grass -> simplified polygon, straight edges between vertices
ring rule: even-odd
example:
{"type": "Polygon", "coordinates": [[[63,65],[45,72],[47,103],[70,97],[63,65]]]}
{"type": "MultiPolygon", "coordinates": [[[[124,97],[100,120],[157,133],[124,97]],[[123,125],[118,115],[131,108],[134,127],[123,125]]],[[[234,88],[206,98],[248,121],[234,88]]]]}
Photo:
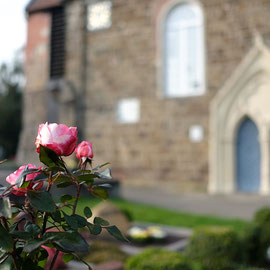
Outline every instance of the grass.
{"type": "MultiPolygon", "coordinates": [[[[205,215],[199,215],[169,210],[162,208],[154,206],[136,203],[120,199],[115,199],[110,201],[123,210],[129,212],[132,217],[134,221],[168,225],[173,226],[180,227],[193,228],[204,226],[229,226],[235,228],[239,232],[246,228],[249,223],[250,222],[238,219],[229,219],[221,218],[205,215]]],[[[77,210],[79,214],[83,214],[83,210],[85,206],[89,206],[91,208],[100,202],[100,200],[94,199],[88,199],[83,198],[79,202],[77,210]]]]}

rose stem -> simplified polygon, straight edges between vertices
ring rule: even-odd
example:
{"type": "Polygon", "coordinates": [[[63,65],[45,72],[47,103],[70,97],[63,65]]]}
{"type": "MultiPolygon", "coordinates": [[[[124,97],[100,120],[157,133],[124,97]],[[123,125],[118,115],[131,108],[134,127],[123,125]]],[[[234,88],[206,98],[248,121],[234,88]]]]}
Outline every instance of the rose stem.
{"type": "Polygon", "coordinates": [[[78,201],[82,186],[83,185],[79,185],[78,187],[77,185],[77,192],[75,202],[73,208],[72,215],[75,214],[78,201]]]}
{"type": "MultiPolygon", "coordinates": [[[[43,223],[42,230],[41,234],[43,235],[45,233],[46,229],[46,225],[48,218],[48,213],[46,212],[44,212],[43,219],[43,223]]],[[[49,192],[51,187],[52,179],[52,172],[50,172],[49,175],[49,182],[47,190],[49,192]]]]}
{"type": "Polygon", "coordinates": [[[51,264],[49,270],[52,270],[56,261],[57,257],[59,253],[59,250],[57,250],[55,254],[51,264]]]}
{"type": "MultiPolygon", "coordinates": [[[[72,215],[75,214],[77,205],[78,203],[79,196],[81,191],[82,185],[78,185],[77,183],[77,192],[75,202],[73,208],[72,215]]],[[[80,159],[81,169],[81,170],[85,170],[86,168],[86,162],[81,162],[81,161],[80,159]]]]}

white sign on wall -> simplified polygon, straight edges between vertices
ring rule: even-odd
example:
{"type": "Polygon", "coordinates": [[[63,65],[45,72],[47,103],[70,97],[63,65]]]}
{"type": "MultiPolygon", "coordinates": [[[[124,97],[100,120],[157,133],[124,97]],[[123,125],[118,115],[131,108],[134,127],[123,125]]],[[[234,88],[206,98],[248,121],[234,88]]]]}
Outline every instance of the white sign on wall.
{"type": "Polygon", "coordinates": [[[88,15],[87,22],[88,30],[91,31],[95,31],[109,28],[110,27],[112,23],[112,18],[111,20],[112,14],[112,3],[109,1],[101,1],[103,2],[99,2],[92,4],[91,3],[88,7],[88,15]]]}
{"type": "Polygon", "coordinates": [[[126,99],[118,100],[116,112],[117,116],[117,122],[120,123],[126,123],[133,124],[139,122],[140,118],[140,101],[136,98],[130,98],[126,99]]]}
{"type": "Polygon", "coordinates": [[[189,129],[189,138],[191,142],[195,142],[197,143],[202,141],[204,137],[204,130],[202,126],[200,125],[192,125],[189,129]]]}

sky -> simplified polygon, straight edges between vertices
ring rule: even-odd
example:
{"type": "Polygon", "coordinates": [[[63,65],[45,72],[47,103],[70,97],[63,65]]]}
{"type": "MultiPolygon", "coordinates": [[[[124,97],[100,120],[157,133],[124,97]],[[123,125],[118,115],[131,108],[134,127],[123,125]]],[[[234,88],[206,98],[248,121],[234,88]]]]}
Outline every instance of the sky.
{"type": "Polygon", "coordinates": [[[24,46],[26,41],[26,19],[24,10],[29,0],[0,0],[0,64],[4,62],[11,62],[13,58],[16,51],[24,46]]]}

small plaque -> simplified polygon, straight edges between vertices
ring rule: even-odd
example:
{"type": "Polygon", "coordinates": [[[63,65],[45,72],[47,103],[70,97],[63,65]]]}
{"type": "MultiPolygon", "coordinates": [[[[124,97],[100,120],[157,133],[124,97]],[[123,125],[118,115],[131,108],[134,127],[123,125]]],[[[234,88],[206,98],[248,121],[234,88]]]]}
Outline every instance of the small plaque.
{"type": "Polygon", "coordinates": [[[134,98],[130,98],[126,99],[123,99],[117,102],[117,119],[118,123],[133,124],[139,122],[140,118],[140,102],[138,99],[134,98]]]}
{"type": "Polygon", "coordinates": [[[112,3],[109,1],[103,1],[98,3],[90,4],[88,7],[88,30],[91,31],[96,31],[104,29],[111,28],[110,27],[112,23],[111,16],[112,18],[112,3]]]}
{"type": "Polygon", "coordinates": [[[193,142],[197,143],[202,141],[204,137],[204,130],[202,126],[200,125],[192,125],[189,129],[189,137],[191,142],[193,142]]]}

